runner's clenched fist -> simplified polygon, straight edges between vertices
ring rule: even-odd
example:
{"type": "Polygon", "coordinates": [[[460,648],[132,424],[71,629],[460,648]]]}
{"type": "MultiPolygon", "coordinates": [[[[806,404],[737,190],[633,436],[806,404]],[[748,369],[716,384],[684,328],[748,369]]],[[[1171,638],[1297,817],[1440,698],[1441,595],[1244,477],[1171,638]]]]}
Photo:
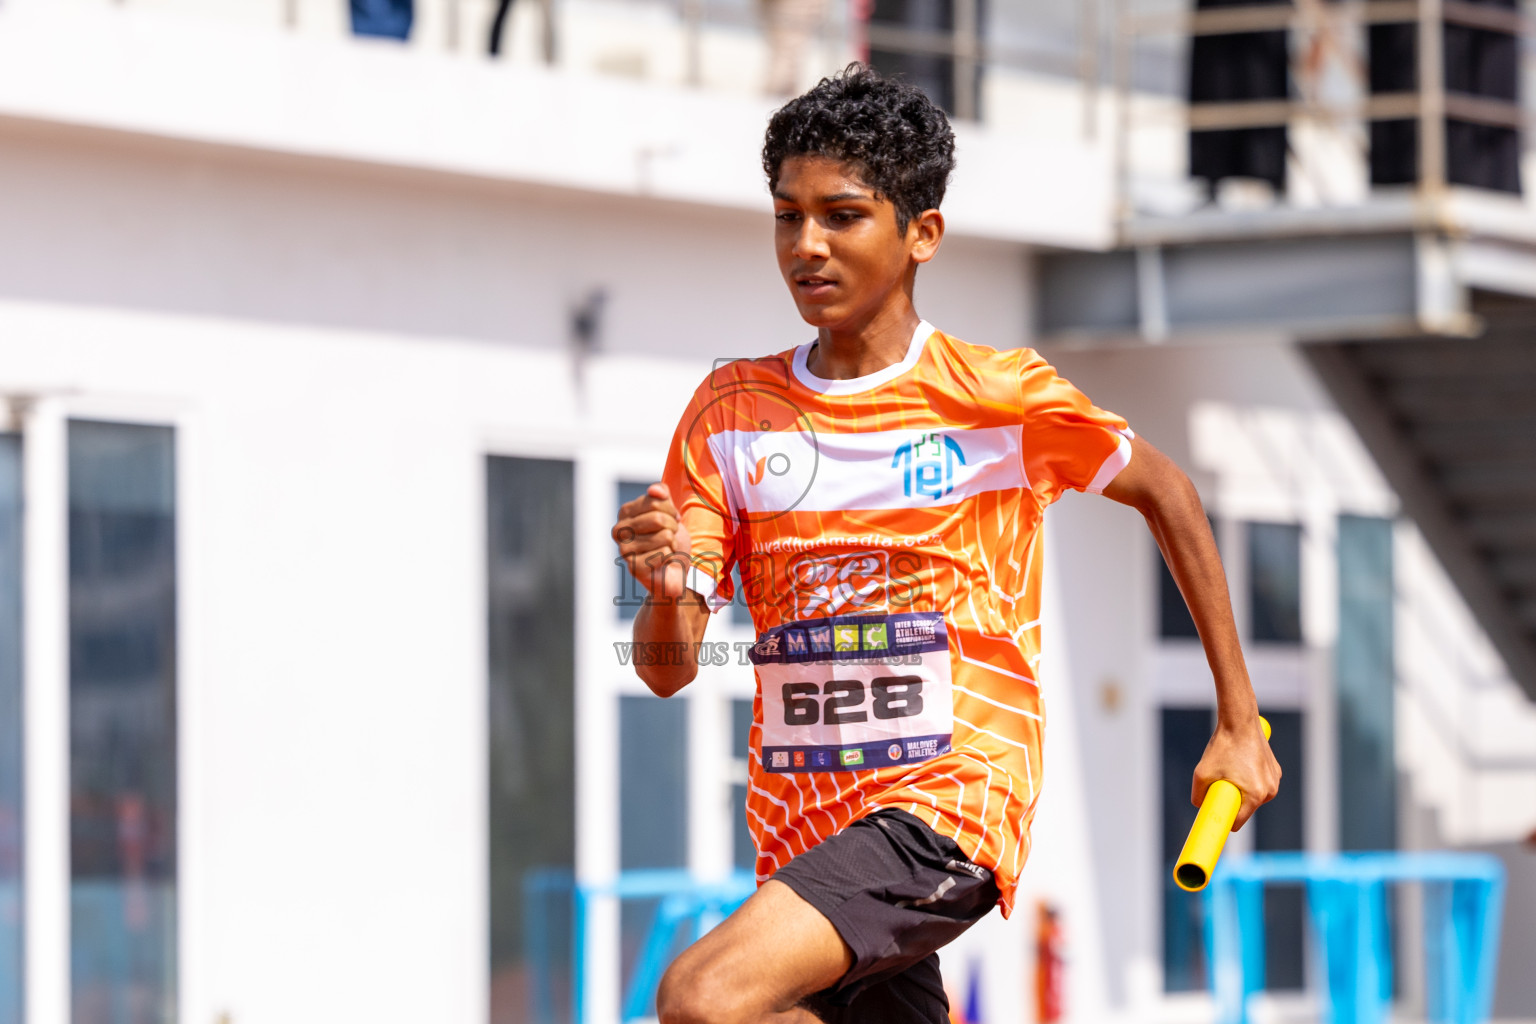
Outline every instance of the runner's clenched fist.
{"type": "Polygon", "coordinates": [[[631,573],[654,598],[678,599],[684,595],[691,551],[691,541],[665,484],[658,482],[650,485],[645,494],[621,506],[612,534],[631,573]]]}

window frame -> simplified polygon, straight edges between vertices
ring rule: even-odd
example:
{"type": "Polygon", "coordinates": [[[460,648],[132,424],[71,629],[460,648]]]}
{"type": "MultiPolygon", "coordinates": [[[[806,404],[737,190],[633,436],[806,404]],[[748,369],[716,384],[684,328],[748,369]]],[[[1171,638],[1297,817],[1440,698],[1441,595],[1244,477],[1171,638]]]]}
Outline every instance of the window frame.
{"type": "Polygon", "coordinates": [[[201,412],[188,401],[160,394],[112,395],[60,391],[40,393],[19,406],[12,425],[22,435],[23,486],[23,899],[25,1018],[28,1023],[72,1020],[72,946],[68,928],[58,924],[70,920],[70,687],[68,427],[72,419],[171,428],[174,436],[174,485],[176,741],[175,1003],[178,1020],[190,1013],[187,980],[197,976],[194,961],[205,944],[198,914],[210,905],[208,887],[197,867],[194,837],[199,835],[203,793],[188,766],[198,763],[197,694],[208,675],[198,638],[206,593],[199,539],[204,519],[198,486],[205,428],[201,412]]]}

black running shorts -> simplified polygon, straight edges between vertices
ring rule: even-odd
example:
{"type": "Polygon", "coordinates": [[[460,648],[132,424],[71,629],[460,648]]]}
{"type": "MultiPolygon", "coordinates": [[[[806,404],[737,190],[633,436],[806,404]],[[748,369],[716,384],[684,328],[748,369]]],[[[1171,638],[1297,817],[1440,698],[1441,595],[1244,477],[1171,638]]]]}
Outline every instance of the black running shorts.
{"type": "Polygon", "coordinates": [[[805,1000],[805,1006],[825,1021],[847,1024],[948,1024],[950,1019],[936,952],[981,918],[997,903],[1000,894],[990,871],[969,861],[958,845],[905,811],[880,808],[792,860],[773,875],[827,917],[853,952],[854,964],[836,985],[805,1000]]]}

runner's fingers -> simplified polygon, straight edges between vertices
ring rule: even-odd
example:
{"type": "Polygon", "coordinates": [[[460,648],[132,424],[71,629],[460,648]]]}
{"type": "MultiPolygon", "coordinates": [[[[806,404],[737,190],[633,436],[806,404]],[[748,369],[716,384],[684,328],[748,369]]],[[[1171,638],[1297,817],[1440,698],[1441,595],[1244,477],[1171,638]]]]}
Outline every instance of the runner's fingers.
{"type": "Polygon", "coordinates": [[[670,530],[675,528],[678,522],[677,517],[669,512],[659,509],[653,509],[631,517],[624,522],[638,534],[654,533],[661,530],[670,530]]]}
{"type": "Polygon", "coordinates": [[[1239,831],[1247,822],[1258,808],[1260,802],[1249,796],[1244,791],[1243,799],[1232,828],[1233,832],[1239,831]]]}
{"type": "Polygon", "coordinates": [[[676,535],[674,530],[668,529],[659,532],[634,535],[619,544],[620,554],[626,558],[638,555],[645,555],[658,551],[673,551],[676,535]]]}
{"type": "Polygon", "coordinates": [[[619,512],[619,521],[646,513],[653,510],[676,517],[678,511],[668,496],[657,497],[653,492],[659,487],[665,495],[665,487],[661,485],[652,485],[652,490],[641,496],[621,505],[619,512]]]}
{"type": "Polygon", "coordinates": [[[1198,808],[1203,802],[1210,786],[1219,776],[1210,774],[1202,762],[1196,769],[1192,780],[1191,803],[1198,808]]]}
{"type": "Polygon", "coordinates": [[[611,538],[621,545],[639,536],[653,534],[663,530],[671,530],[676,528],[679,522],[676,516],[662,510],[652,510],[620,518],[611,531],[611,538]]]}

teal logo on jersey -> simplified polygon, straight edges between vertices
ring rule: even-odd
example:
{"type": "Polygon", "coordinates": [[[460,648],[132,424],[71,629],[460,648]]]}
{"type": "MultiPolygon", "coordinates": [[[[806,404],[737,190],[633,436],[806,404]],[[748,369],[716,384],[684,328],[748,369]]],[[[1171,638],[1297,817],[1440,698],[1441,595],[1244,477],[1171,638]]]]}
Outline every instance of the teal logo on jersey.
{"type": "Polygon", "coordinates": [[[937,432],[923,435],[913,442],[909,442],[896,449],[891,464],[892,469],[900,466],[903,474],[903,494],[908,497],[916,495],[936,499],[953,491],[956,465],[966,465],[963,449],[953,438],[937,432]]]}

